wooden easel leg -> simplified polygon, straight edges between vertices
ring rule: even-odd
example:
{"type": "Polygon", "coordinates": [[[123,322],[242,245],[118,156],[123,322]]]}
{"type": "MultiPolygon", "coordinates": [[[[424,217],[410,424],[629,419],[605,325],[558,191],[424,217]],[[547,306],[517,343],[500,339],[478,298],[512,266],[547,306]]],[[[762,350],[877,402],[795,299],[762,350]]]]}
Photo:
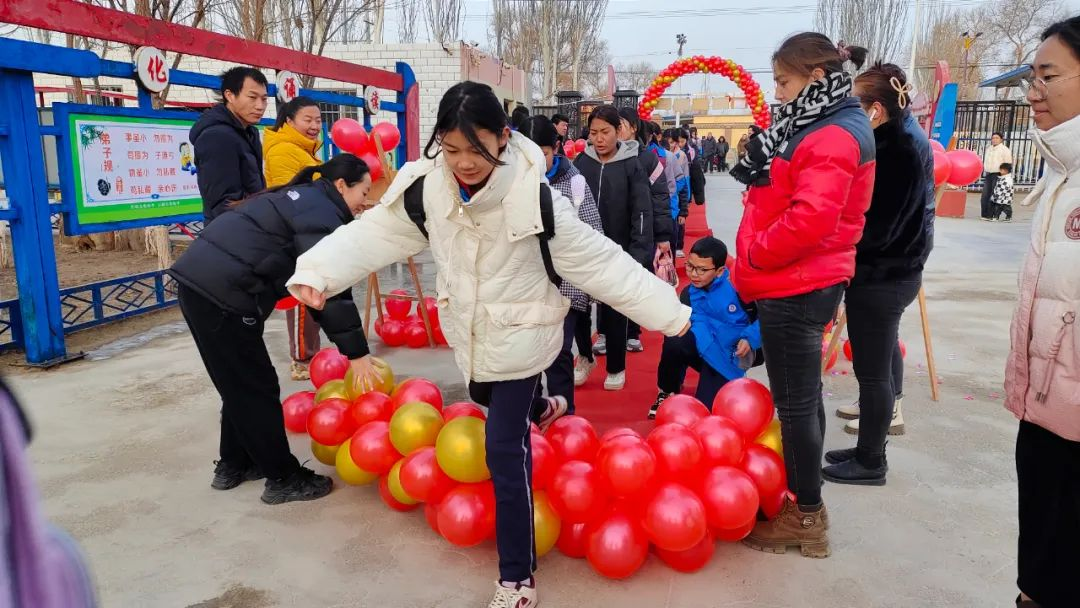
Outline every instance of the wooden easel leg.
{"type": "Polygon", "coordinates": [[[841,335],[846,325],[846,311],[841,311],[833,328],[831,340],[822,360],[822,375],[827,371],[828,362],[837,350],[841,335]]]}
{"type": "Polygon", "coordinates": [[[936,369],[936,364],[933,352],[931,331],[928,316],[925,292],[921,286],[918,294],[918,298],[924,342],[927,360],[928,373],[930,378],[931,394],[933,402],[939,401],[940,396],[939,394],[938,377],[936,369]]]}
{"type": "Polygon", "coordinates": [[[424,294],[419,279],[415,263],[412,257],[409,257],[407,261],[408,266],[417,294],[418,311],[423,321],[428,338],[429,346],[433,348],[436,347],[436,342],[434,337],[432,325],[424,302],[424,294]]]}
{"type": "Polygon", "coordinates": [[[363,328],[365,336],[369,336],[371,328],[371,306],[372,302],[374,285],[373,284],[373,278],[374,274],[368,276],[365,292],[365,302],[363,318],[363,328]]]}

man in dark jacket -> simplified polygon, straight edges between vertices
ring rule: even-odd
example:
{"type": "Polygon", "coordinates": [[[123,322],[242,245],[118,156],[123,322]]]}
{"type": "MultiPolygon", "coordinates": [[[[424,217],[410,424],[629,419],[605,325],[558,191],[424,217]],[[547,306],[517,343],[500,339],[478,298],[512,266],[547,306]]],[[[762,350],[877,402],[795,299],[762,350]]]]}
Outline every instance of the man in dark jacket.
{"type": "Polygon", "coordinates": [[[229,208],[228,203],[241,200],[266,188],[262,164],[262,145],[255,125],[263,118],[267,105],[267,80],[260,71],[249,67],[233,67],[222,75],[221,93],[223,102],[207,110],[190,130],[190,141],[194,144],[198,186],[203,200],[204,223],[208,224],[229,208]]]}

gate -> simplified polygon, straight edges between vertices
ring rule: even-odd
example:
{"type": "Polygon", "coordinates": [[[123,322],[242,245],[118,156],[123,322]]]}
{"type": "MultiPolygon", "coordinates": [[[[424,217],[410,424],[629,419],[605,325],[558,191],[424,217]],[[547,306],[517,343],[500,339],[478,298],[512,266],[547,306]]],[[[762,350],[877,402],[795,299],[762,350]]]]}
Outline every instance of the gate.
{"type": "MultiPolygon", "coordinates": [[[[957,103],[955,134],[957,138],[957,148],[971,150],[982,156],[990,145],[992,134],[999,131],[1003,134],[1005,143],[1011,150],[1014,161],[1014,181],[1017,187],[1031,188],[1042,174],[1042,159],[1028,132],[1032,128],[1030,105],[1016,101],[969,101],[957,103]]],[[[981,176],[979,181],[968,188],[981,191],[983,182],[981,176]]]]}

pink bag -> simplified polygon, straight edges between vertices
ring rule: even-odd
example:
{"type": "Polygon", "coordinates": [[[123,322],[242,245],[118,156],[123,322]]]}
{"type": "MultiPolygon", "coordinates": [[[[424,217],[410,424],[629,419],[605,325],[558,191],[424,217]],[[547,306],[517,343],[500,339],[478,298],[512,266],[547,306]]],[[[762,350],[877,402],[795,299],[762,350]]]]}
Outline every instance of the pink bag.
{"type": "Polygon", "coordinates": [[[654,273],[663,280],[674,287],[678,285],[679,279],[675,268],[673,259],[670,253],[661,253],[658,251],[657,255],[654,259],[654,273]]]}

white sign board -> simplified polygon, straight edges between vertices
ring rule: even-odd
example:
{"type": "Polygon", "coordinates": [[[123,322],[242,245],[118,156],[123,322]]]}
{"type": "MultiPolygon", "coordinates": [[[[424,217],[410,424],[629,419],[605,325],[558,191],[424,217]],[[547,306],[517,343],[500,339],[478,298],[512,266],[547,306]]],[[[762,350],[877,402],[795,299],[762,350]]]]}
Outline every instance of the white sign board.
{"type": "Polygon", "coordinates": [[[277,71],[276,82],[277,98],[285,103],[293,100],[299,95],[300,83],[298,76],[294,73],[290,71],[277,71]]]}
{"type": "Polygon", "coordinates": [[[164,53],[153,47],[140,47],[135,53],[136,74],[139,82],[148,90],[155,93],[160,93],[166,88],[169,82],[169,70],[164,53]]]}

